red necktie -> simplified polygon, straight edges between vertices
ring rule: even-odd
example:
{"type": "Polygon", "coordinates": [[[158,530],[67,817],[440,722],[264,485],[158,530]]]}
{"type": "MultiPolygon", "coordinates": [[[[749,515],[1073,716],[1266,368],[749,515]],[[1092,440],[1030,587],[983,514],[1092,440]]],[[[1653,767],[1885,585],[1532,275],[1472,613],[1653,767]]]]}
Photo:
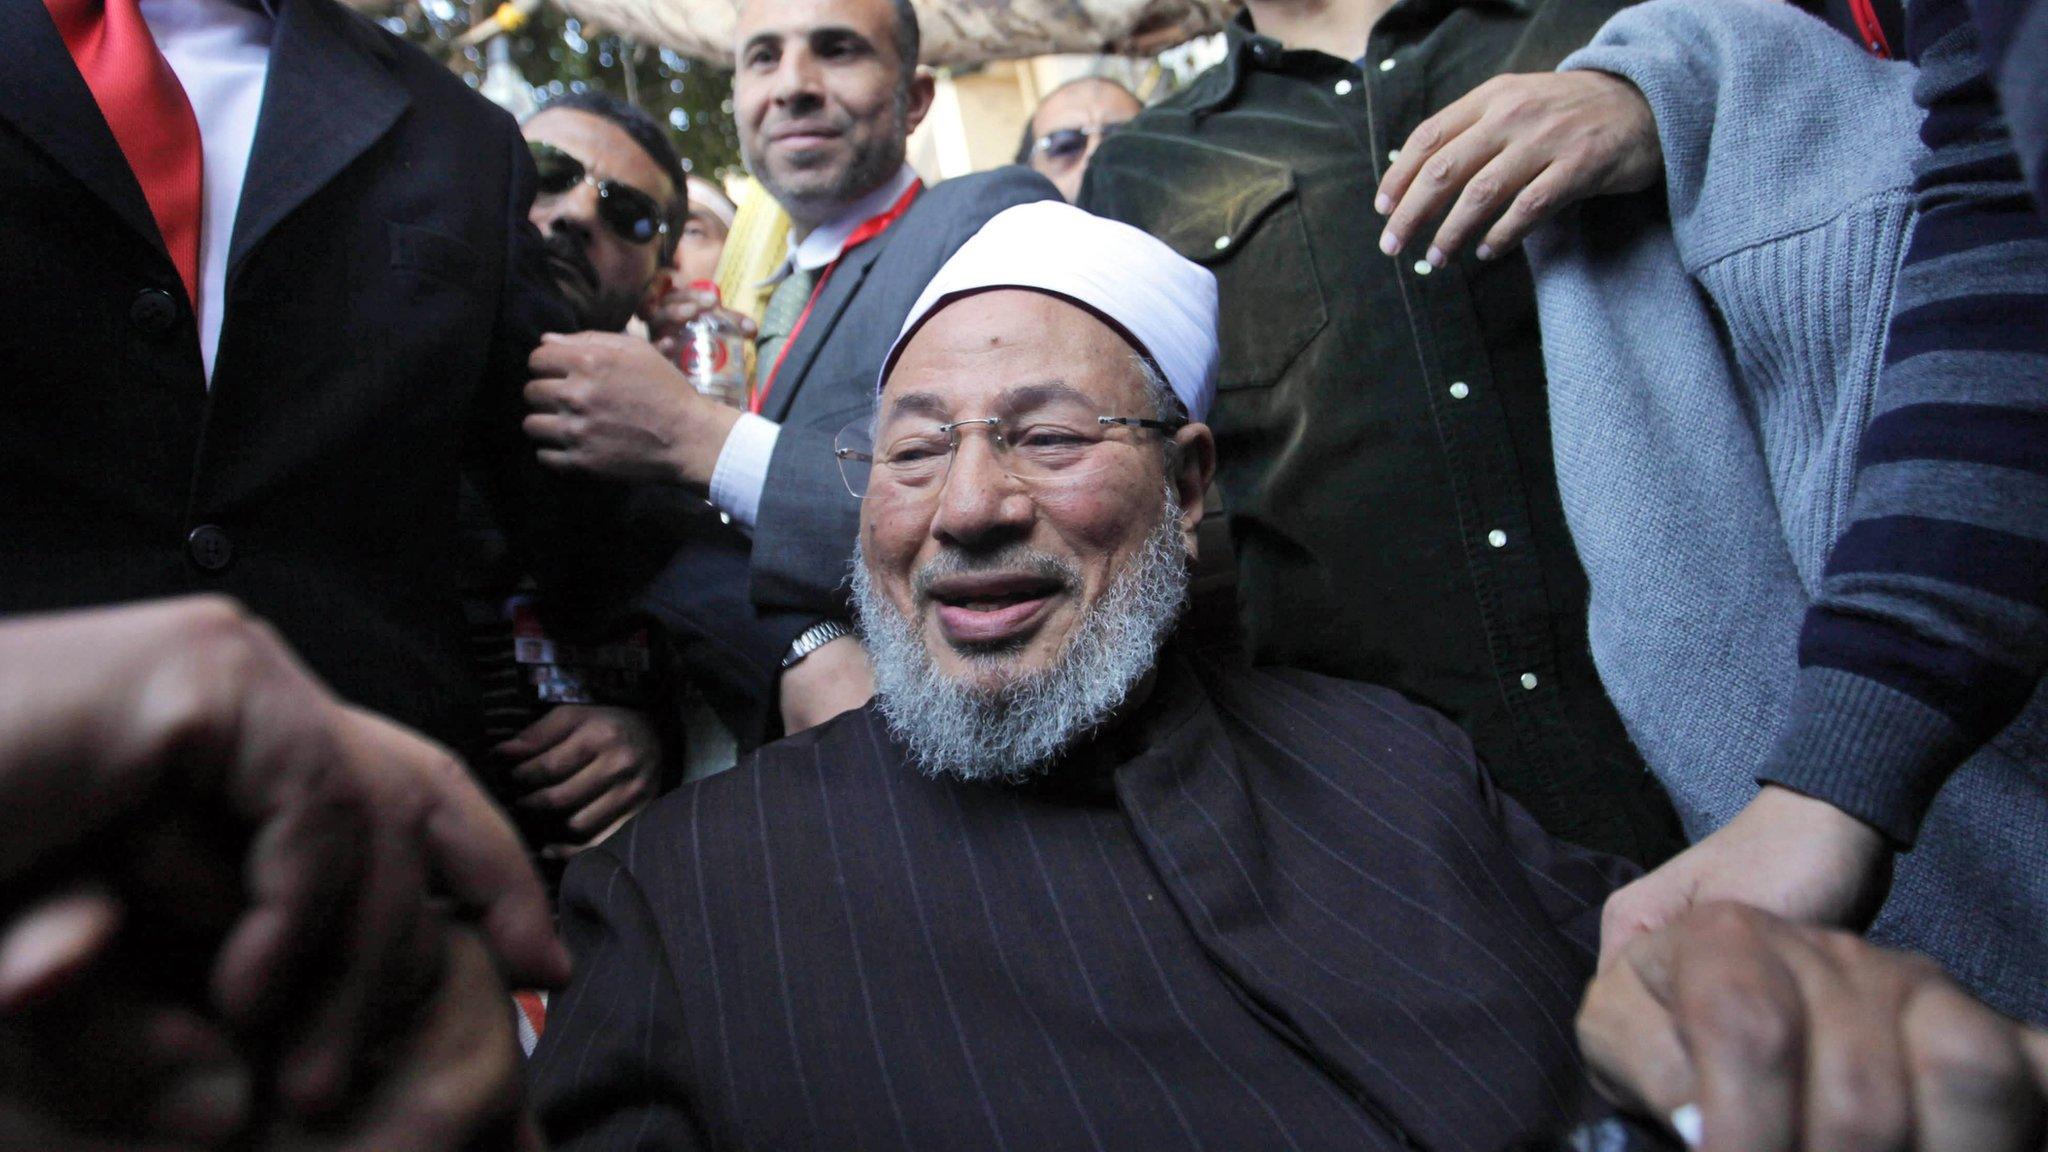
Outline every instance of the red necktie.
{"type": "Polygon", "coordinates": [[[202,181],[202,146],[197,121],[182,85],[154,42],[136,0],[44,0],[57,27],[141,187],[192,305],[197,305],[202,181]]]}

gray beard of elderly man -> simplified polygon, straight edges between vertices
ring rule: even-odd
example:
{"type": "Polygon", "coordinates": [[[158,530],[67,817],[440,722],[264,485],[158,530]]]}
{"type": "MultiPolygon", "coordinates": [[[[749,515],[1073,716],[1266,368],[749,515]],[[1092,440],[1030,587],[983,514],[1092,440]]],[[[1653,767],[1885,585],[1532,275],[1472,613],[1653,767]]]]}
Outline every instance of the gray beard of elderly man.
{"type": "MultiPolygon", "coordinates": [[[[858,547],[851,570],[852,600],[876,682],[875,704],[922,773],[971,781],[1018,781],[1050,769],[1067,749],[1113,717],[1154,668],[1188,598],[1189,556],[1180,525],[1183,508],[1170,485],[1164,488],[1160,516],[1138,552],[1123,566],[1100,601],[1087,607],[1051,668],[1002,674],[999,685],[985,688],[963,683],[940,670],[918,632],[918,622],[899,611],[877,590],[858,547]]],[[[946,552],[919,572],[920,586],[940,576],[978,569],[1033,568],[1073,588],[1081,578],[1068,561],[1018,545],[987,556],[946,552]]],[[[999,670],[1003,649],[969,659],[999,670]]]]}

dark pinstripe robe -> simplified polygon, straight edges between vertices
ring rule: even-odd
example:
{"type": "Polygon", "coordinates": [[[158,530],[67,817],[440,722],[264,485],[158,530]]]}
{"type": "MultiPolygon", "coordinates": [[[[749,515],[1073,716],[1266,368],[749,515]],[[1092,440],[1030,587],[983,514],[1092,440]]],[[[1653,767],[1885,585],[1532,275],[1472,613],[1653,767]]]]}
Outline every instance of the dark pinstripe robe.
{"type": "Polygon", "coordinates": [[[1576,1119],[1585,1090],[1569,1023],[1591,968],[1599,902],[1628,866],[1559,846],[1491,788],[1454,725],[1384,689],[1294,672],[1224,670],[1168,655],[1149,700],[1047,781],[1025,786],[968,785],[919,777],[871,708],[765,748],[739,768],[673,794],[568,871],[562,913],[578,976],[555,1001],[533,1070],[549,1137],[565,1149],[1383,1149],[1491,1150],[1576,1119]]]}

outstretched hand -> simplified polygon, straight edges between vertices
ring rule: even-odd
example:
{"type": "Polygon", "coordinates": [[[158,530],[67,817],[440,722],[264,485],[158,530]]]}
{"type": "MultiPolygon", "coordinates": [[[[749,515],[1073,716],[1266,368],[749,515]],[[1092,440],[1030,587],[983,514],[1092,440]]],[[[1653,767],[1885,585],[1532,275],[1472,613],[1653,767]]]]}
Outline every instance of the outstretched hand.
{"type": "Polygon", "coordinates": [[[1431,221],[1443,218],[1424,254],[1430,265],[1440,266],[1477,237],[1476,256],[1488,260],[1506,251],[1565,206],[1593,196],[1640,191],[1653,186],[1663,169],[1656,125],[1647,102],[1629,81],[1597,70],[1496,76],[1420,124],[1410,135],[1380,181],[1374,208],[1388,218],[1380,243],[1382,251],[1394,256],[1420,237],[1431,221]]]}

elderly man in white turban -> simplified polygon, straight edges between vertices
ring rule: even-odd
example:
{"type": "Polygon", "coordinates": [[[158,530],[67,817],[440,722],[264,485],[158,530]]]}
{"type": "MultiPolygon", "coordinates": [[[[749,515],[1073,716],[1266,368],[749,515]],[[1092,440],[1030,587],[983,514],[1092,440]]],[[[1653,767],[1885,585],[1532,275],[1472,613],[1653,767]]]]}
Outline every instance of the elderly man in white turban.
{"type": "MultiPolygon", "coordinates": [[[[554,1007],[534,1065],[540,1118],[557,1149],[1496,1149],[1557,1133],[1586,1116],[1589,1094],[1571,1024],[1592,970],[1599,903],[1629,867],[1556,844],[1490,787],[1457,726],[1387,690],[1300,673],[1216,667],[1173,642],[1214,452],[1203,418],[1214,391],[1216,287],[1210,274],[1139,231],[1050,202],[999,213],[946,264],[913,309],[882,371],[876,413],[840,435],[837,455],[862,511],[854,597],[878,698],[666,799],[569,869],[561,916],[579,974],[554,1007]]],[[[1693,987],[1645,986],[1624,968],[1606,982],[1627,1026],[1605,1042],[1609,1078],[1665,1112],[1693,1100],[1684,1042],[1693,987]]],[[[1686,924],[1642,944],[1697,953],[1777,926],[1736,920],[1686,924]]],[[[1753,1100],[1701,1097],[1709,1129],[1753,1100]]],[[[1791,1002],[1788,1030],[1825,1019],[1791,1002]]],[[[1847,967],[1897,962],[1861,949],[1847,967]]],[[[1746,945],[1730,965],[1776,954],[1746,945]]]]}

